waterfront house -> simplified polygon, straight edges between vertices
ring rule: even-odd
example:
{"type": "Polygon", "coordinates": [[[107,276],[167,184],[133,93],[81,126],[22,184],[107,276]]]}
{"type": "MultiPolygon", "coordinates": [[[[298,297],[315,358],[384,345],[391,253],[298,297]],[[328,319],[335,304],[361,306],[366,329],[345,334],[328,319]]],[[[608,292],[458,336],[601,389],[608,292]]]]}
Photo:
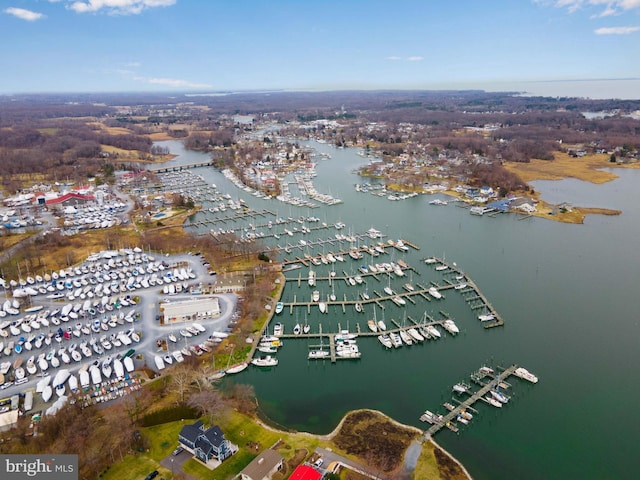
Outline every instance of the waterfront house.
{"type": "Polygon", "coordinates": [[[251,463],[244,468],[236,478],[242,480],[271,480],[275,474],[283,469],[284,463],[284,457],[276,451],[271,449],[267,449],[259,454],[251,463]]]}
{"type": "Polygon", "coordinates": [[[194,455],[198,459],[205,463],[212,461],[222,462],[223,461],[237,451],[237,447],[232,444],[225,438],[223,433],[218,426],[213,426],[205,430],[204,425],[202,421],[197,421],[190,425],[185,425],[181,430],[178,437],[179,442],[183,447],[194,455]]]}

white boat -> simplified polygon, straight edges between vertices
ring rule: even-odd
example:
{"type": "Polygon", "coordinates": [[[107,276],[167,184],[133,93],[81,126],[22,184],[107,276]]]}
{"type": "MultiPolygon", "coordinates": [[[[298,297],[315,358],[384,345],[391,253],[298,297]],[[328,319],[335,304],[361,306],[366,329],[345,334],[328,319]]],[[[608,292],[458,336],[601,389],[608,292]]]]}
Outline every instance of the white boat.
{"type": "Polygon", "coordinates": [[[154,356],[154,360],[156,367],[159,369],[157,370],[162,370],[166,367],[165,366],[164,362],[161,356],[156,355],[154,356]]]}
{"type": "Polygon", "coordinates": [[[318,349],[317,350],[313,350],[309,351],[308,355],[308,359],[324,359],[329,357],[330,356],[330,352],[326,350],[318,349]]]}
{"type": "Polygon", "coordinates": [[[487,314],[482,314],[478,316],[478,319],[482,322],[495,320],[495,314],[491,313],[487,314]]]}
{"type": "Polygon", "coordinates": [[[412,327],[407,330],[407,332],[412,338],[414,340],[417,342],[421,342],[425,340],[423,336],[419,333],[417,329],[413,327],[412,327]]]}
{"type": "Polygon", "coordinates": [[[387,348],[392,348],[393,344],[390,338],[387,334],[383,334],[378,336],[378,340],[379,340],[381,344],[387,348]]]}
{"type": "Polygon", "coordinates": [[[318,290],[314,290],[312,293],[312,301],[317,302],[319,301],[320,297],[320,293],[318,290]]]}
{"type": "Polygon", "coordinates": [[[134,368],[134,363],[132,358],[130,357],[125,357],[123,361],[124,366],[127,372],[129,372],[129,373],[133,371],[135,367],[134,368]]]}
{"type": "Polygon", "coordinates": [[[85,370],[80,370],[79,373],[79,378],[81,387],[84,388],[88,387],[90,384],[90,377],[89,373],[85,370]]]}
{"type": "Polygon", "coordinates": [[[445,319],[442,325],[447,331],[453,335],[457,334],[459,333],[459,329],[455,323],[452,319],[445,319]]]}
{"type": "Polygon", "coordinates": [[[240,372],[244,370],[248,367],[248,363],[244,362],[231,367],[226,369],[225,372],[228,374],[235,374],[240,372]]]}
{"type": "Polygon", "coordinates": [[[402,306],[406,305],[406,301],[401,297],[399,296],[395,296],[390,299],[398,306],[402,306]]]}
{"type": "Polygon", "coordinates": [[[297,335],[299,335],[301,333],[302,329],[301,325],[298,323],[296,323],[295,327],[294,325],[293,333],[297,335]]]}
{"type": "Polygon", "coordinates": [[[435,326],[431,325],[427,325],[425,328],[429,335],[430,336],[434,339],[442,338],[441,337],[441,333],[435,326]]]}
{"type": "Polygon", "coordinates": [[[59,386],[60,384],[64,384],[68,379],[71,374],[70,374],[69,370],[65,369],[60,369],[53,378],[52,385],[55,388],[59,386]]]}
{"type": "Polygon", "coordinates": [[[92,365],[89,372],[91,377],[91,380],[93,385],[99,385],[102,381],[100,370],[96,365],[92,365]]]}
{"type": "Polygon", "coordinates": [[[259,367],[270,367],[275,366],[279,363],[277,358],[270,355],[265,355],[253,359],[251,360],[251,364],[252,364],[259,367]]]}
{"type": "Polygon", "coordinates": [[[68,380],[69,389],[72,393],[76,393],[78,389],[78,380],[76,376],[75,375],[71,375],[68,380]]]}
{"type": "Polygon", "coordinates": [[[433,297],[435,299],[442,299],[442,294],[434,287],[430,287],[428,290],[429,295],[433,297]]]}
{"type": "Polygon", "coordinates": [[[319,302],[318,306],[320,311],[320,313],[326,313],[327,311],[327,306],[325,302],[319,302]]]}
{"type": "Polygon", "coordinates": [[[378,331],[378,327],[376,321],[374,320],[368,320],[367,325],[370,331],[375,333],[376,332],[378,331]]]}
{"type": "Polygon", "coordinates": [[[42,398],[44,402],[48,402],[51,398],[53,393],[53,390],[51,386],[50,385],[46,385],[43,390],[42,393],[42,398]]]}
{"type": "Polygon", "coordinates": [[[284,305],[282,302],[278,302],[276,303],[275,312],[276,314],[280,314],[283,310],[284,309],[284,305]]]}
{"type": "Polygon", "coordinates": [[[468,389],[466,385],[459,383],[458,383],[453,386],[453,390],[454,392],[459,394],[464,393],[466,393],[468,389]]]}
{"type": "Polygon", "coordinates": [[[414,342],[412,336],[405,330],[400,330],[399,333],[401,339],[407,346],[413,345],[414,342]]]}
{"type": "Polygon", "coordinates": [[[394,348],[398,348],[402,346],[403,343],[401,338],[400,335],[394,332],[388,333],[394,348]]]}
{"type": "Polygon", "coordinates": [[[183,362],[184,360],[184,358],[182,354],[179,350],[177,350],[172,353],[172,354],[175,360],[179,363],[183,362]]]}
{"type": "Polygon", "coordinates": [[[386,329],[386,325],[384,321],[384,320],[380,319],[382,320],[378,320],[377,323],[378,330],[383,331],[387,330],[386,329]]]}
{"type": "Polygon", "coordinates": [[[539,380],[537,376],[530,372],[526,369],[522,367],[518,367],[514,372],[514,375],[518,376],[518,377],[533,383],[537,383],[538,381],[539,380]]]}
{"type": "Polygon", "coordinates": [[[110,364],[110,358],[107,358],[102,364],[102,369],[101,367],[102,374],[105,379],[109,379],[111,376],[113,370],[110,364]]]}
{"type": "Polygon", "coordinates": [[[495,407],[500,408],[501,408],[503,404],[492,396],[490,395],[486,395],[484,398],[486,402],[495,407]]]}

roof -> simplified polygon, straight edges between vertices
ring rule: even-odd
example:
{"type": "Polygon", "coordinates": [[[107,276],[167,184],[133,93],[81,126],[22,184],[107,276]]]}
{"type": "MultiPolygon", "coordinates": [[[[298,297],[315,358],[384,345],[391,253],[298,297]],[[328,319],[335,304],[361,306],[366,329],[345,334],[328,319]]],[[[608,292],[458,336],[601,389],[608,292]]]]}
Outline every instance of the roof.
{"type": "Polygon", "coordinates": [[[220,428],[217,426],[212,426],[204,432],[205,437],[208,439],[211,444],[217,447],[221,446],[225,440],[224,435],[220,428]]]}
{"type": "Polygon", "coordinates": [[[189,425],[185,425],[180,431],[179,436],[183,437],[193,443],[197,440],[198,436],[202,434],[202,430],[203,422],[199,420],[193,424],[189,425]]]}
{"type": "Polygon", "coordinates": [[[239,473],[254,480],[260,480],[267,476],[279,463],[283,461],[284,457],[276,451],[271,449],[267,449],[262,452],[248,465],[239,473]]]}
{"type": "Polygon", "coordinates": [[[86,201],[93,201],[94,197],[91,195],[84,195],[77,193],[70,192],[59,197],[52,199],[47,199],[45,204],[51,205],[65,202],[72,199],[86,201]]]}
{"type": "Polygon", "coordinates": [[[299,465],[293,472],[289,478],[289,480],[321,480],[322,474],[309,465],[299,465]]]}

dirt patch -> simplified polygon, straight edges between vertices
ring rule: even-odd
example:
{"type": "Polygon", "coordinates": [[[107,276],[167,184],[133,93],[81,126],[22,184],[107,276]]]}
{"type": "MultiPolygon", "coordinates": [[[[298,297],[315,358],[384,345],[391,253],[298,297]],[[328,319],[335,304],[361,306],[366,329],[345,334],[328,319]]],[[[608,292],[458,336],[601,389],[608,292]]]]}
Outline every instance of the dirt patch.
{"type": "Polygon", "coordinates": [[[468,480],[468,478],[464,472],[456,462],[448,455],[438,447],[434,447],[434,453],[440,473],[440,478],[443,480],[468,480]]]}
{"type": "Polygon", "coordinates": [[[356,411],[347,415],[333,440],[336,446],[347,453],[363,459],[363,463],[380,469],[386,472],[390,472],[398,468],[401,464],[404,453],[414,439],[418,436],[416,431],[405,428],[374,412],[368,411],[356,411]]]}

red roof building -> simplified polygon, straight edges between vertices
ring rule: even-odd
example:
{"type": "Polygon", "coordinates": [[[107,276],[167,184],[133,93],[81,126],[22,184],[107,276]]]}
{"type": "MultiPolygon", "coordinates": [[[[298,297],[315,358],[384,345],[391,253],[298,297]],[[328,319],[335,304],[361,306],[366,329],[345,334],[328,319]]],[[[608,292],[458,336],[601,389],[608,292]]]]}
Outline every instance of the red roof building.
{"type": "Polygon", "coordinates": [[[319,480],[322,478],[322,474],[309,465],[299,465],[293,472],[289,478],[289,480],[319,480]]]}
{"type": "Polygon", "coordinates": [[[47,200],[46,203],[48,205],[53,205],[62,204],[66,203],[70,201],[83,202],[93,201],[95,200],[94,196],[90,195],[84,195],[76,193],[68,193],[56,198],[47,200]]]}

